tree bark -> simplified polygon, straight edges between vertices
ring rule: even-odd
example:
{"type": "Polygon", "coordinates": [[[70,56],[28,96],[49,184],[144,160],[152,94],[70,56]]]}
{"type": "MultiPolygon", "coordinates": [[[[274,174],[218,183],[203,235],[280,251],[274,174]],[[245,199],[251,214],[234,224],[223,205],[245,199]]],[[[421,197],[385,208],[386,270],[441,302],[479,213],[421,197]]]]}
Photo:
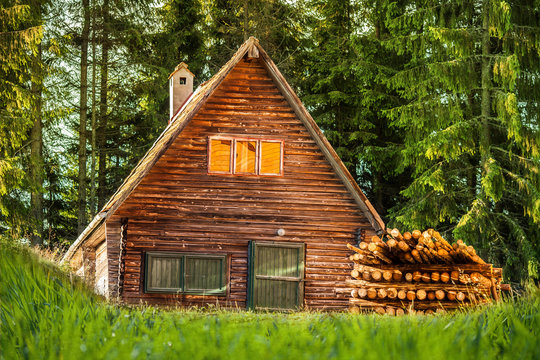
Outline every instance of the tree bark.
{"type": "Polygon", "coordinates": [[[109,0],[104,0],[102,11],[103,11],[102,48],[102,56],[100,66],[101,79],[100,80],[100,108],[99,113],[100,117],[99,122],[99,132],[97,140],[97,144],[99,153],[99,161],[98,166],[99,170],[98,175],[98,208],[100,209],[105,205],[107,193],[106,184],[107,160],[107,146],[108,110],[108,66],[109,38],[108,18],[109,4],[109,0]]]}
{"type": "Polygon", "coordinates": [[[88,44],[90,20],[89,0],[82,0],[82,5],[84,16],[84,21],[81,36],[82,40],[81,45],[81,59],[80,76],[81,80],[80,91],[80,112],[79,135],[79,149],[78,158],[79,162],[78,185],[78,235],[82,232],[87,224],[86,203],[87,173],[86,169],[87,155],[87,136],[86,136],[88,104],[88,44]]]}
{"type": "Polygon", "coordinates": [[[43,244],[42,234],[43,230],[43,195],[42,191],[43,183],[43,149],[42,126],[42,87],[43,73],[41,68],[42,64],[42,47],[40,43],[34,61],[33,67],[34,75],[34,79],[31,83],[31,91],[33,95],[34,103],[32,114],[34,118],[30,136],[30,171],[31,187],[31,207],[32,225],[31,244],[34,246],[43,244]]]}
{"type": "Polygon", "coordinates": [[[488,168],[488,161],[490,157],[490,137],[489,120],[491,113],[491,80],[490,57],[490,44],[489,21],[490,15],[489,13],[490,1],[484,0],[483,3],[482,15],[483,19],[482,28],[482,54],[481,77],[481,85],[482,89],[481,96],[481,131],[479,145],[480,143],[480,157],[482,173],[483,178],[487,176],[488,168]]]}
{"type": "Polygon", "coordinates": [[[91,155],[90,184],[90,200],[89,205],[91,217],[93,217],[96,213],[96,152],[96,129],[97,125],[96,121],[97,117],[96,98],[96,42],[97,42],[96,35],[96,9],[95,0],[94,0],[92,6],[92,86],[91,84],[92,90],[91,127],[91,155]]]}
{"type": "Polygon", "coordinates": [[[244,0],[244,16],[243,33],[244,41],[248,40],[249,35],[248,34],[249,16],[248,18],[249,12],[248,13],[249,9],[248,8],[249,4],[249,0],[244,0]]]}

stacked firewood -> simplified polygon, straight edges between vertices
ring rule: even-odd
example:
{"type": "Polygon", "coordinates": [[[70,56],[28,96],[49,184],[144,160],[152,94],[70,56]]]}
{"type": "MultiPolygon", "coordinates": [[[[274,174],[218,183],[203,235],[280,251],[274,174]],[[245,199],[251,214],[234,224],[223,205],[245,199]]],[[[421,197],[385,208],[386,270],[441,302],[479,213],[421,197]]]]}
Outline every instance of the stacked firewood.
{"type": "Polygon", "coordinates": [[[383,314],[398,315],[406,312],[425,313],[444,312],[451,309],[477,305],[497,300],[500,289],[508,289],[506,285],[501,285],[502,277],[502,270],[485,263],[476,253],[475,249],[460,240],[453,244],[449,243],[437,232],[432,229],[422,232],[418,230],[401,234],[397,228],[385,233],[383,239],[373,235],[369,242],[363,241],[358,246],[346,245],[355,253],[349,257],[354,263],[354,269],[350,272],[353,279],[346,282],[352,287],[350,303],[352,312],[367,310],[383,314]]]}

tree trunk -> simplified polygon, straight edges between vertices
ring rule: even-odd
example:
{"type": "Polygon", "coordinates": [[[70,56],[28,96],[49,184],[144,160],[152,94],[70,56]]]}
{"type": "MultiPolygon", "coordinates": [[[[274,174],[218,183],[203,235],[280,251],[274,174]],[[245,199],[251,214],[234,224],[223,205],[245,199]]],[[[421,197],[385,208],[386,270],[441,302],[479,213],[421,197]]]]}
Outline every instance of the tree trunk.
{"type": "Polygon", "coordinates": [[[86,189],[87,185],[86,180],[87,174],[86,170],[87,154],[86,146],[87,140],[86,132],[87,122],[88,98],[87,94],[88,82],[88,44],[90,19],[89,0],[82,0],[82,4],[84,15],[84,21],[81,36],[82,40],[81,47],[81,61],[80,76],[81,80],[80,91],[80,113],[79,136],[79,151],[78,155],[79,159],[78,190],[78,235],[82,232],[87,224],[86,207],[86,189]]]}
{"type": "Polygon", "coordinates": [[[91,217],[93,217],[96,213],[96,125],[97,127],[96,120],[97,119],[96,112],[97,111],[96,104],[96,28],[96,9],[95,0],[94,0],[92,6],[92,83],[91,88],[92,86],[91,131],[91,151],[90,190],[90,200],[89,205],[91,217]]]}
{"type": "Polygon", "coordinates": [[[42,47],[40,43],[38,46],[38,51],[34,59],[33,69],[35,77],[31,84],[31,92],[33,93],[34,105],[32,112],[34,117],[33,121],[33,125],[30,136],[31,147],[30,160],[31,198],[32,232],[31,237],[31,245],[43,245],[42,233],[43,219],[43,196],[42,192],[43,180],[43,149],[42,126],[42,85],[43,75],[41,67],[42,61],[42,47]]]}
{"type": "Polygon", "coordinates": [[[484,0],[482,14],[483,18],[482,35],[482,50],[481,85],[482,89],[481,96],[481,119],[480,149],[480,157],[482,173],[483,178],[487,176],[488,168],[488,161],[490,157],[490,134],[489,123],[491,111],[491,80],[490,57],[490,45],[489,22],[490,15],[489,10],[490,3],[488,0],[484,0]]]}
{"type": "Polygon", "coordinates": [[[109,45],[108,10],[109,0],[105,0],[103,4],[103,14],[102,51],[102,55],[100,67],[101,76],[100,83],[100,108],[99,112],[100,116],[99,127],[99,137],[97,138],[99,155],[99,161],[98,165],[99,169],[98,176],[98,208],[100,209],[105,205],[107,193],[106,184],[107,160],[107,143],[108,113],[108,59],[109,45]]]}
{"type": "Polygon", "coordinates": [[[249,0],[244,0],[244,20],[243,31],[244,41],[246,41],[247,40],[249,36],[248,34],[248,30],[249,20],[248,15],[249,7],[248,9],[249,4],[249,0]]]}

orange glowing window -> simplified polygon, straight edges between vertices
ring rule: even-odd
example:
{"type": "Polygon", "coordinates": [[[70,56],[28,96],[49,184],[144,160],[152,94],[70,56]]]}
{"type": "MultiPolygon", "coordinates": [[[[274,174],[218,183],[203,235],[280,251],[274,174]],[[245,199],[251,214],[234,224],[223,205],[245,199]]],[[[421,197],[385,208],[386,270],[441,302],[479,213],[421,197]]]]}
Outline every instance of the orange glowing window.
{"type": "Polygon", "coordinates": [[[232,140],[211,139],[210,146],[210,159],[209,170],[210,172],[229,173],[231,172],[231,156],[232,140]]]}
{"type": "Polygon", "coordinates": [[[256,174],[257,147],[257,141],[242,141],[238,140],[234,143],[236,143],[235,154],[235,173],[239,173],[256,174]]]}
{"type": "Polygon", "coordinates": [[[282,157],[281,150],[281,142],[261,141],[260,152],[260,174],[275,175],[279,175],[281,172],[281,161],[282,157]]]}
{"type": "Polygon", "coordinates": [[[255,139],[247,139],[228,137],[221,137],[209,138],[209,158],[208,171],[211,173],[249,175],[281,175],[283,163],[283,143],[277,140],[255,139]]]}

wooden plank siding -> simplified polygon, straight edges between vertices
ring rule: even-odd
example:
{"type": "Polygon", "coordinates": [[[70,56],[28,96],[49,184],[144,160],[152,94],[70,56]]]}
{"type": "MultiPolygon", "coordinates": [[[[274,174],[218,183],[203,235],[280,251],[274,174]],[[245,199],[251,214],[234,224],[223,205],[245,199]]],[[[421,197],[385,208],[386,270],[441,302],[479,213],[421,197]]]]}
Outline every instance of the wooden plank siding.
{"type": "Polygon", "coordinates": [[[96,247],[96,261],[95,288],[98,293],[102,295],[108,295],[108,277],[109,273],[108,268],[107,243],[108,242],[104,241],[96,247]]]}
{"type": "Polygon", "coordinates": [[[355,234],[359,228],[364,229],[367,237],[375,233],[369,222],[318,146],[271,79],[262,63],[257,60],[248,61],[242,60],[235,67],[126,200],[106,222],[107,248],[109,259],[109,288],[112,294],[117,294],[120,227],[122,217],[129,219],[126,248],[123,299],[130,303],[143,302],[161,304],[196,305],[216,304],[240,308],[246,307],[249,241],[304,242],[306,249],[305,278],[305,307],[315,309],[345,309],[348,305],[348,296],[335,288],[346,287],[345,280],[352,269],[345,244],[355,242],[355,234]],[[172,251],[227,255],[227,294],[223,296],[207,296],[143,293],[145,251],[172,251]],[[207,138],[213,135],[251,136],[284,141],[283,176],[223,175],[207,174],[207,138]],[[286,231],[283,237],[275,233],[280,227],[286,231]]]}

